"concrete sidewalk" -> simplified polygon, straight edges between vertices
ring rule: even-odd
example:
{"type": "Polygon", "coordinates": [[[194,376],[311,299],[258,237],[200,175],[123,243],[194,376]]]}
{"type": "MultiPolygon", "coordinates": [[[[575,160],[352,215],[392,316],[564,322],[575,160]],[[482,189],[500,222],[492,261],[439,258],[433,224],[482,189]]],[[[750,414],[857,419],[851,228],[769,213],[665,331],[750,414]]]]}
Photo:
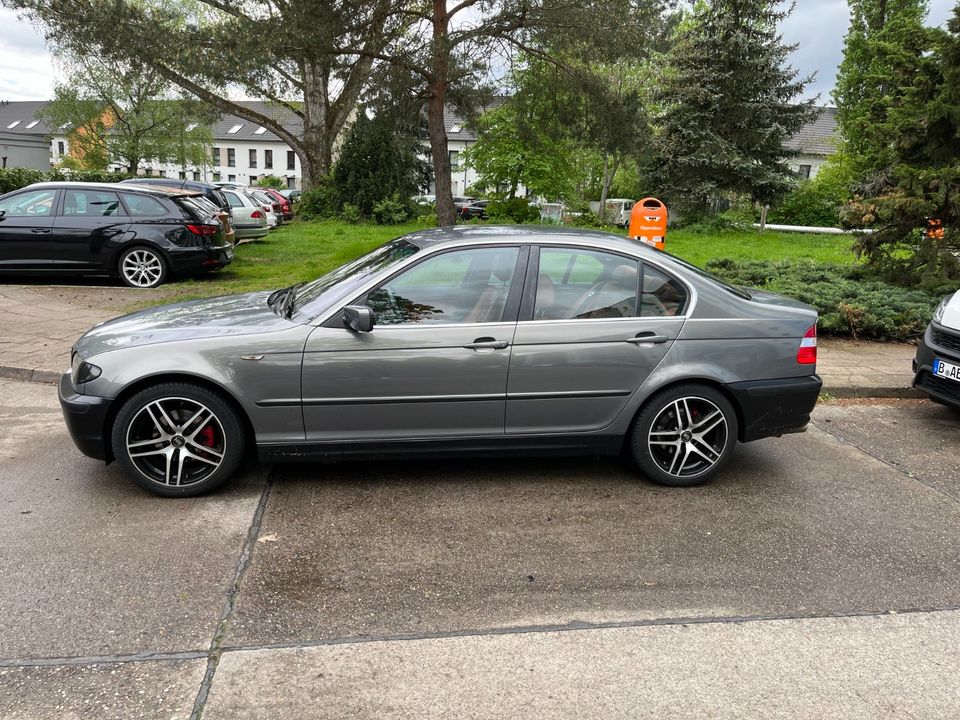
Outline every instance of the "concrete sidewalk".
{"type": "MultiPolygon", "coordinates": [[[[115,308],[103,309],[85,307],[49,297],[29,286],[0,286],[0,377],[39,382],[56,382],[69,363],[70,348],[77,338],[97,323],[122,313],[115,308]]],[[[837,397],[921,397],[920,393],[911,388],[912,374],[911,363],[916,347],[902,343],[881,343],[820,338],[818,371],[824,381],[824,392],[837,397]]]]}

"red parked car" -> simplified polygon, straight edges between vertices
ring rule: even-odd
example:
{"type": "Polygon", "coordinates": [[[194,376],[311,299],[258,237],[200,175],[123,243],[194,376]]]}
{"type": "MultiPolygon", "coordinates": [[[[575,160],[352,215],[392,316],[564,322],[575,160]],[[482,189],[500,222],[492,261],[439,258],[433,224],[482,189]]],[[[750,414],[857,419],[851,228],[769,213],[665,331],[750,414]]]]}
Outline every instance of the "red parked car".
{"type": "Polygon", "coordinates": [[[289,221],[293,219],[294,215],[290,201],[278,191],[272,188],[264,189],[260,189],[270,196],[277,204],[278,202],[281,207],[282,216],[284,221],[289,221]]]}

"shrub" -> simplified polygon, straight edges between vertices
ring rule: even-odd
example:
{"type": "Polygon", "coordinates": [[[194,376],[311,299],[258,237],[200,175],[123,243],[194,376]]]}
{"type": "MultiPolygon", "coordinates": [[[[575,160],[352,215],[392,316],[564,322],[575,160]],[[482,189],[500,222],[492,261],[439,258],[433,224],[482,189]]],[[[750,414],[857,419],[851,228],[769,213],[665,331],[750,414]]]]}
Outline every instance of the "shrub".
{"type": "Polygon", "coordinates": [[[85,182],[118,182],[128,177],[126,173],[114,173],[102,170],[72,170],[56,168],[46,172],[29,168],[2,168],[0,172],[0,194],[11,192],[38,182],[71,180],[85,182]]]}
{"type": "Polygon", "coordinates": [[[390,197],[381,200],[373,205],[371,214],[377,225],[391,225],[402,224],[408,220],[413,216],[414,212],[410,202],[401,200],[399,195],[395,194],[390,197]]]}
{"type": "Polygon", "coordinates": [[[303,219],[333,218],[337,217],[339,208],[338,194],[330,179],[327,179],[302,193],[299,201],[297,213],[303,219]]]}
{"type": "Polygon", "coordinates": [[[735,261],[728,258],[708,262],[706,269],[729,283],[767,290],[788,296],[815,307],[820,314],[818,329],[824,334],[883,340],[910,340],[922,334],[940,297],[924,291],[907,289],[878,280],[867,267],[859,265],[844,266],[800,261],[735,261]]]}
{"type": "Polygon", "coordinates": [[[493,200],[487,205],[486,212],[491,221],[497,223],[540,223],[540,212],[539,207],[530,204],[527,198],[513,198],[502,200],[493,200]]]}
{"type": "Polygon", "coordinates": [[[357,205],[350,203],[344,203],[339,214],[340,219],[350,224],[359,224],[363,219],[360,209],[357,205]]]}
{"type": "Polygon", "coordinates": [[[832,155],[813,179],[800,181],[793,191],[786,196],[782,201],[770,210],[767,221],[773,223],[829,227],[838,227],[840,210],[849,198],[849,188],[853,178],[849,161],[845,165],[840,155],[832,155]]]}
{"type": "Polygon", "coordinates": [[[257,182],[258,187],[274,189],[282,189],[286,187],[286,184],[284,180],[278,176],[274,175],[263,175],[257,182]]]}

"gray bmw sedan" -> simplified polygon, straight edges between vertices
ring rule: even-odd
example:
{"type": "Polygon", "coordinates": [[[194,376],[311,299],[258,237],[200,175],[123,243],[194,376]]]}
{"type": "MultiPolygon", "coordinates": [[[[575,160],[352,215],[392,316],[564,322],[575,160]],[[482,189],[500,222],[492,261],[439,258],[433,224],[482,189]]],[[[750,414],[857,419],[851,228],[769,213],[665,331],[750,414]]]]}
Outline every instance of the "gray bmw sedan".
{"type": "Polygon", "coordinates": [[[733,287],[676,258],[615,235],[592,231],[533,227],[467,226],[418,232],[401,237],[309,283],[276,290],[187,302],[137,312],[99,325],[78,340],[59,390],[66,423],[80,451],[96,459],[118,461],[136,484],[161,495],[180,497],[207,492],[229,479],[250,449],[264,460],[334,460],[356,456],[556,454],[628,454],[646,478],[665,485],[688,486],[706,482],[728,461],[736,444],[805,429],[822,385],[816,370],[816,313],[812,308],[783,296],[733,287]]]}

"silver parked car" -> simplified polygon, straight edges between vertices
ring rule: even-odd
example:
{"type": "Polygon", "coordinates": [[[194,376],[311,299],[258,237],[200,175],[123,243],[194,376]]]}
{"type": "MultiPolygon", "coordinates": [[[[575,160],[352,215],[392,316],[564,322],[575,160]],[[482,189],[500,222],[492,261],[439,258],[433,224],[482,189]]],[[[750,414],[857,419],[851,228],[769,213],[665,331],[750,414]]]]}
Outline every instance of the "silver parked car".
{"type": "Polygon", "coordinates": [[[269,234],[268,217],[261,204],[242,191],[225,188],[222,191],[231,209],[232,223],[238,243],[247,240],[253,240],[263,238],[269,234]]]}
{"type": "Polygon", "coordinates": [[[211,490],[232,475],[252,445],[264,460],[334,460],[354,455],[502,455],[506,453],[628,453],[648,479],[667,485],[696,485],[709,479],[728,461],[736,443],[803,430],[822,387],[816,372],[816,311],[788,298],[728,286],[683,261],[617,236],[597,232],[525,227],[467,226],[419,232],[402,237],[308,284],[154,308],[109,321],[89,331],[74,346],[71,369],[60,381],[60,398],[70,431],[81,452],[108,462],[116,458],[136,483],[163,496],[187,496],[211,490]]]}

